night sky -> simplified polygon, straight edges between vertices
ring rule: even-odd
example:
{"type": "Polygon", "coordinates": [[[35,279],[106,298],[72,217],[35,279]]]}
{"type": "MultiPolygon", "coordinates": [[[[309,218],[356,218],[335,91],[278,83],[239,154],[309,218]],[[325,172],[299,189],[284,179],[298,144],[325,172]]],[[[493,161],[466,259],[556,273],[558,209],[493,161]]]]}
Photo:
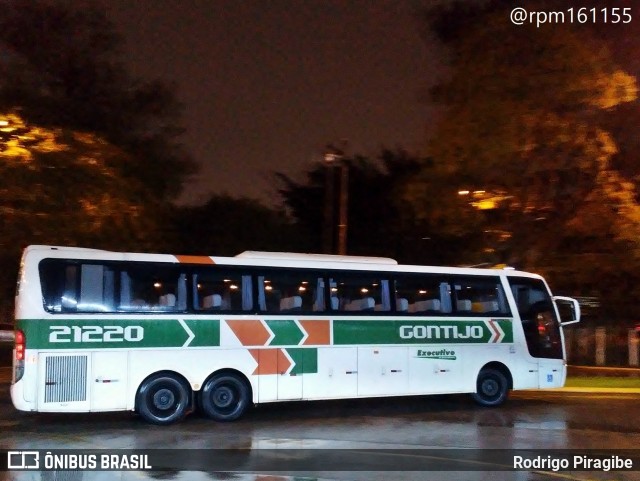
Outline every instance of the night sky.
{"type": "Polygon", "coordinates": [[[442,66],[441,54],[422,39],[417,11],[422,2],[405,0],[336,1],[192,0],[102,0],[106,12],[124,38],[124,54],[133,74],[148,79],[158,78],[176,84],[178,97],[185,107],[182,125],[188,130],[183,139],[188,150],[202,166],[200,174],[188,184],[182,200],[191,203],[203,202],[211,193],[258,198],[271,205],[278,201],[271,172],[280,171],[299,179],[322,155],[326,143],[349,140],[349,153],[377,154],[382,146],[402,146],[413,152],[423,150],[429,130],[430,106],[423,100],[426,89],[442,66]]]}

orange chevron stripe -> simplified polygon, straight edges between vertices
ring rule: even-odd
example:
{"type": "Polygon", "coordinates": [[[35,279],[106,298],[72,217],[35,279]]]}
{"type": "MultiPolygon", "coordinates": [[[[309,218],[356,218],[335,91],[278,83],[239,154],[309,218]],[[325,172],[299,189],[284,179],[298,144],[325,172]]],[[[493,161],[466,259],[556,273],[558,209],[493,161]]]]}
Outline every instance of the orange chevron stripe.
{"type": "Polygon", "coordinates": [[[269,332],[260,320],[226,320],[227,325],[228,325],[242,344],[244,346],[264,346],[271,336],[269,332]]]}
{"type": "Polygon", "coordinates": [[[173,255],[180,263],[199,264],[216,264],[210,257],[206,256],[182,255],[173,255]]]}
{"type": "Polygon", "coordinates": [[[330,345],[330,321],[326,320],[299,320],[300,324],[308,334],[308,336],[303,345],[330,345]]]}
{"type": "Polygon", "coordinates": [[[285,354],[283,349],[277,349],[277,353],[278,373],[281,374],[285,374],[292,365],[292,364],[285,354]]]}
{"type": "Polygon", "coordinates": [[[253,373],[253,375],[261,375],[276,374],[278,373],[277,364],[277,349],[253,349],[249,351],[258,364],[253,373]]]}
{"type": "Polygon", "coordinates": [[[285,374],[292,364],[285,354],[283,349],[250,349],[249,352],[258,364],[252,375],[285,374]]]}

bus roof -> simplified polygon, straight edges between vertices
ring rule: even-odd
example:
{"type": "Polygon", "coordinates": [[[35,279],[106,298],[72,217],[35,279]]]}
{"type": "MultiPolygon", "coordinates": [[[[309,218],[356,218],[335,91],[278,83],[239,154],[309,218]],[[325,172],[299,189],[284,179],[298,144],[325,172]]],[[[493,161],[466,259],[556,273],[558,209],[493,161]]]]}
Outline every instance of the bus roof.
{"type": "Polygon", "coordinates": [[[275,252],[253,251],[244,251],[234,257],[245,259],[289,260],[323,262],[346,262],[372,264],[381,264],[398,265],[397,261],[391,258],[381,257],[355,256],[337,255],[326,254],[304,253],[275,252]]]}
{"type": "Polygon", "coordinates": [[[232,257],[191,255],[180,255],[145,253],[121,252],[87,248],[60,246],[32,245],[25,248],[24,257],[31,253],[40,258],[52,257],[59,258],[123,261],[162,262],[193,264],[212,264],[242,266],[282,267],[326,269],[375,270],[395,272],[436,273],[445,273],[475,275],[494,275],[501,273],[507,276],[522,276],[539,278],[539,275],[507,268],[436,266],[399,264],[395,259],[383,257],[350,256],[302,253],[280,252],[246,251],[232,257]]]}

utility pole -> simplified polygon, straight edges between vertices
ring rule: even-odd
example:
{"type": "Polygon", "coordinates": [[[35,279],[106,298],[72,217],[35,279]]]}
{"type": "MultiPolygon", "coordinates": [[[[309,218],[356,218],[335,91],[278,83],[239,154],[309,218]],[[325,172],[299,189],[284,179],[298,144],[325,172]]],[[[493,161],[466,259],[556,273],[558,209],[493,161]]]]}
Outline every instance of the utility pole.
{"type": "Polygon", "coordinates": [[[343,159],[340,166],[341,175],[340,180],[339,213],[338,238],[338,254],[342,255],[346,255],[347,251],[347,244],[348,210],[348,166],[343,159]]]}
{"type": "Polygon", "coordinates": [[[325,164],[325,183],[323,231],[323,252],[326,254],[333,254],[334,236],[334,170],[332,162],[333,158],[329,158],[329,154],[325,154],[324,158],[325,164]]]}
{"type": "Polygon", "coordinates": [[[348,142],[344,139],[340,149],[331,144],[327,145],[327,147],[324,157],[326,168],[324,219],[323,246],[325,253],[334,253],[335,237],[335,231],[334,216],[336,208],[336,201],[334,192],[335,172],[336,164],[340,169],[337,204],[338,214],[337,239],[337,254],[346,256],[347,248],[348,212],[348,180],[349,176],[348,165],[345,161],[345,149],[348,142]]]}

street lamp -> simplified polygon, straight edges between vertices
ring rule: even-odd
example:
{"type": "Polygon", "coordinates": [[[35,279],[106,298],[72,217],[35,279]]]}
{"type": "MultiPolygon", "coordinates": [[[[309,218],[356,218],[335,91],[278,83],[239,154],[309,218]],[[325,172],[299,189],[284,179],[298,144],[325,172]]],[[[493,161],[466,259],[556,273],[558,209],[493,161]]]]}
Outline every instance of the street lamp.
{"type": "Polygon", "coordinates": [[[328,145],[324,155],[324,159],[326,167],[325,206],[324,253],[332,253],[334,241],[334,210],[335,204],[333,184],[334,184],[334,168],[337,164],[340,168],[340,177],[338,201],[338,255],[346,255],[346,251],[348,220],[348,166],[344,159],[344,149],[347,145],[347,141],[342,141],[343,148],[338,148],[332,145],[328,145]]]}

